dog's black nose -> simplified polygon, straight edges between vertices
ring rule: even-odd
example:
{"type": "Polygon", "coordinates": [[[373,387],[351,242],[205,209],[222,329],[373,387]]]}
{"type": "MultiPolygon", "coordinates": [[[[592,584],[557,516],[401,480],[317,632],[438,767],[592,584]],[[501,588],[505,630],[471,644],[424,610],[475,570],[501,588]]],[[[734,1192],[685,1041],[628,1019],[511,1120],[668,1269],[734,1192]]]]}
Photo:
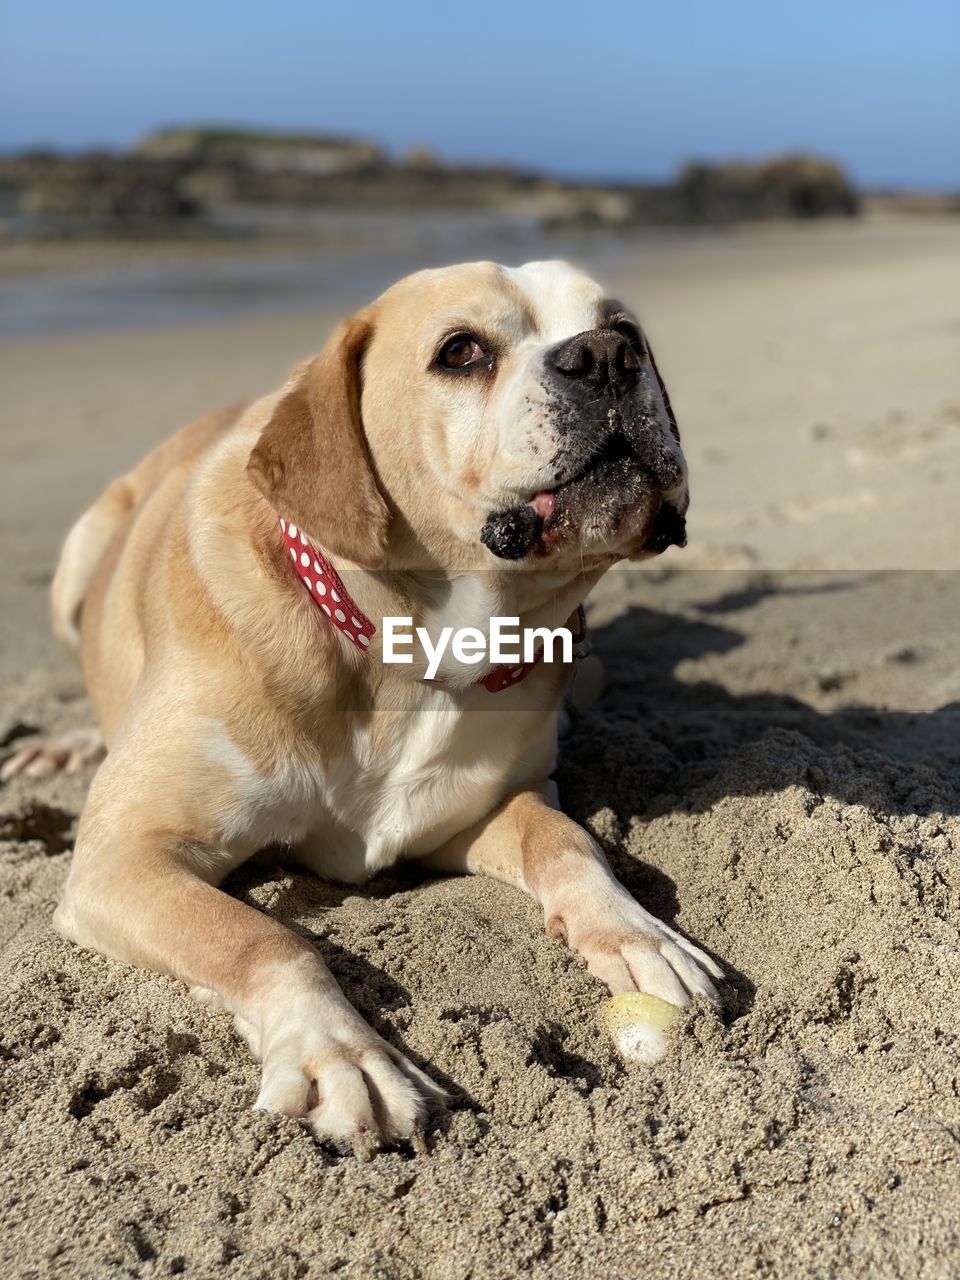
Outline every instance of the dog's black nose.
{"type": "Polygon", "coordinates": [[[640,356],[627,337],[616,330],[597,329],[581,333],[556,347],[548,353],[549,363],[565,378],[579,381],[591,389],[625,391],[635,385],[641,364],[640,356]]]}

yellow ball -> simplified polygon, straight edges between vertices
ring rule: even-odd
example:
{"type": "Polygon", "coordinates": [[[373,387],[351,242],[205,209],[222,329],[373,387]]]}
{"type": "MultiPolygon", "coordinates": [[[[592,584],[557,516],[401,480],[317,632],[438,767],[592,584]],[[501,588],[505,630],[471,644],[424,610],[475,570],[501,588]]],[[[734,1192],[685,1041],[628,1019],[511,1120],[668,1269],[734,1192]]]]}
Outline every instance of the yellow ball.
{"type": "Polygon", "coordinates": [[[666,1034],[681,1015],[682,1009],[657,997],[639,992],[629,992],[614,996],[605,1001],[601,1009],[602,1022],[624,1058],[650,1065],[661,1059],[665,1055],[667,1044],[666,1034]]]}

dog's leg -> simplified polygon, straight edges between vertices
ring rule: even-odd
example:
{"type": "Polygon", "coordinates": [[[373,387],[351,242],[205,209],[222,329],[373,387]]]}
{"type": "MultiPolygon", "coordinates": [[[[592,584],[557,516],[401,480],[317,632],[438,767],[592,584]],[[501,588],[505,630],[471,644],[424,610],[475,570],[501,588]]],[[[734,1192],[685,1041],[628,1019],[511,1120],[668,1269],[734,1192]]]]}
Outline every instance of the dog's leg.
{"type": "Polygon", "coordinates": [[[231,1011],[238,1029],[262,1063],[262,1084],[256,1106],[306,1119],[319,1136],[361,1144],[410,1137],[425,1120],[430,1103],[445,1096],[423,1073],[376,1033],[351,1006],[317,952],[306,941],[271,918],[227,895],[213,885],[216,849],[157,830],[145,833],[130,815],[93,808],[84,814],[73,867],[54,925],[77,944],[181,979],[202,999],[231,1011]]]}
{"type": "Polygon", "coordinates": [[[458,835],[423,861],[438,870],[486,873],[532,893],[543,908],[547,933],[565,941],[585,959],[588,969],[615,993],[639,990],[683,1007],[697,994],[716,1004],[717,996],[709,976],[722,978],[722,970],[703,952],[645,910],[614,877],[599,846],[589,834],[559,810],[555,785],[548,781],[539,789],[516,792],[488,817],[458,835]]]}

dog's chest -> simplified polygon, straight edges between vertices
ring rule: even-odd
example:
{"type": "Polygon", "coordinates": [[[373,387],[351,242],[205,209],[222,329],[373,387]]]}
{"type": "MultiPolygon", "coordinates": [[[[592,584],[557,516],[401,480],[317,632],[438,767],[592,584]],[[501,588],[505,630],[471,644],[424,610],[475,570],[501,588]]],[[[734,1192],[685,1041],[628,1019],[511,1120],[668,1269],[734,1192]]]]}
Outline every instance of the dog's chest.
{"type": "Polygon", "coordinates": [[[411,713],[382,737],[358,733],[352,753],[325,770],[324,819],[302,844],[319,867],[340,879],[362,879],[401,856],[414,856],[432,850],[494,808],[515,773],[516,759],[503,740],[503,726],[494,715],[464,715],[457,707],[431,707],[411,713]]]}
{"type": "Polygon", "coordinates": [[[348,882],[360,882],[398,859],[428,853],[491,811],[510,790],[542,776],[549,769],[555,736],[552,720],[541,711],[536,715],[535,744],[531,749],[531,724],[523,713],[495,714],[492,708],[466,710],[459,699],[435,694],[388,726],[356,728],[349,751],[320,770],[292,758],[270,777],[245,777],[243,814],[237,816],[233,831],[243,846],[260,846],[280,841],[295,846],[300,857],[320,875],[348,882]]]}

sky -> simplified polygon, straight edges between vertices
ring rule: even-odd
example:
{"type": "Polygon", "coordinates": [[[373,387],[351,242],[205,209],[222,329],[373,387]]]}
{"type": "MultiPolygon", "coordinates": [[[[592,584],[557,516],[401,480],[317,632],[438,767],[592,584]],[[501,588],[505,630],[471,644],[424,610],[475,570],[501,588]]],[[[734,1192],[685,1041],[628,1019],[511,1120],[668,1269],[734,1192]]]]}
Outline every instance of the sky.
{"type": "Polygon", "coordinates": [[[684,161],[748,158],[802,148],[837,159],[863,185],[960,186],[960,4],[955,0],[806,0],[802,5],[781,0],[625,0],[461,0],[446,4],[391,0],[279,0],[258,4],[221,0],[5,0],[0,26],[0,149],[124,147],[159,125],[208,122],[318,130],[370,137],[396,152],[426,144],[448,160],[505,161],[566,176],[657,180],[669,177],[684,161]]]}

